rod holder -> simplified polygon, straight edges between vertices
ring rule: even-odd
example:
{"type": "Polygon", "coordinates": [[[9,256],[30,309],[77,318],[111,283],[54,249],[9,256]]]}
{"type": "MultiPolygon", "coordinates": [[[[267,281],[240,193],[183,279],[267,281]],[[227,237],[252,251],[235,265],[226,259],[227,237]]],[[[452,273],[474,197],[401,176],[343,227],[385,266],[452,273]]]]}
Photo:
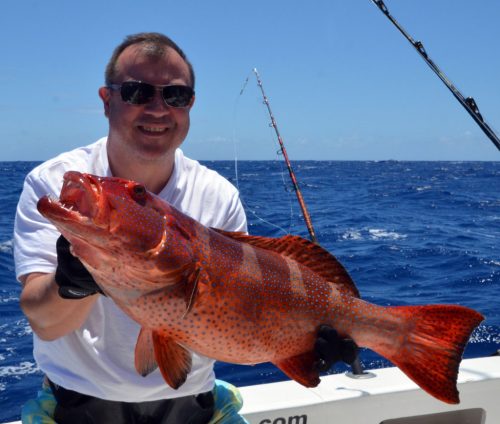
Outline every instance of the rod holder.
{"type": "Polygon", "coordinates": [[[350,378],[357,379],[366,379],[375,378],[376,376],[375,374],[370,372],[364,371],[358,356],[353,363],[351,365],[352,371],[346,373],[346,376],[350,378]]]}

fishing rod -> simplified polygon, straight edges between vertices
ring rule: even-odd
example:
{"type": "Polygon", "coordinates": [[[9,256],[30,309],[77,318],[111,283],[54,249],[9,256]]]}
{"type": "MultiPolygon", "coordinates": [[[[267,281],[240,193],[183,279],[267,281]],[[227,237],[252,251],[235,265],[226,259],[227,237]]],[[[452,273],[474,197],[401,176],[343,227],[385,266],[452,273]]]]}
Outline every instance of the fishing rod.
{"type": "Polygon", "coordinates": [[[383,0],[371,0],[387,17],[413,46],[429,66],[447,87],[455,97],[471,116],[496,147],[500,150],[500,140],[495,133],[484,120],[475,101],[472,97],[465,98],[461,93],[451,82],[434,62],[429,57],[421,41],[415,41],[394,18],[390,13],[383,0]]]}
{"type": "MultiPolygon", "coordinates": [[[[282,139],[277,126],[276,121],[272,112],[269,101],[264,91],[262,82],[256,68],[254,68],[253,71],[255,75],[263,97],[264,103],[267,107],[271,120],[271,125],[275,131],[279,142],[281,151],[283,155],[288,168],[289,172],[297,197],[300,206],[312,241],[317,244],[319,244],[317,240],[310,216],[301,193],[296,177],[290,162],[282,139]]],[[[365,372],[361,364],[359,357],[357,357],[351,365],[352,373],[348,373],[349,376],[356,379],[363,378],[370,378],[374,376],[372,373],[365,372]]]]}
{"type": "Polygon", "coordinates": [[[281,151],[284,157],[295,192],[304,217],[304,219],[312,241],[317,244],[318,243],[312,223],[311,219],[306,206],[301,192],[294,172],[286,151],[282,138],[280,134],[273,114],[270,105],[268,98],[265,94],[262,82],[256,68],[254,68],[253,71],[255,75],[263,97],[264,103],[267,107],[271,120],[271,125],[274,129],[279,143],[281,151]]]}

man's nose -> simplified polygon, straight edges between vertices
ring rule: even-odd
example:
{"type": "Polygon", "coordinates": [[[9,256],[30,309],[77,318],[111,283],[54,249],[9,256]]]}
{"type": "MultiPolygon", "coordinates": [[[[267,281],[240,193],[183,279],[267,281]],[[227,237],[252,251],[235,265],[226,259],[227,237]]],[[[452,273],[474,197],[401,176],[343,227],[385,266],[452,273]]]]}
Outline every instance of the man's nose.
{"type": "Polygon", "coordinates": [[[170,111],[170,107],[164,101],[161,88],[157,88],[152,99],[146,104],[146,111],[155,114],[162,115],[170,111]]]}

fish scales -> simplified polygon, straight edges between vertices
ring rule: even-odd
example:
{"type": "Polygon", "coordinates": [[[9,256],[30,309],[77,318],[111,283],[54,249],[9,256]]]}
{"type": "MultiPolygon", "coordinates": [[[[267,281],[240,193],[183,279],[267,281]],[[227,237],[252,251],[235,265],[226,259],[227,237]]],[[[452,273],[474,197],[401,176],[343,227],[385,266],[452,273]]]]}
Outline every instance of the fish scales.
{"type": "Polygon", "coordinates": [[[343,337],[352,338],[358,345],[372,349],[391,361],[430,394],[445,402],[459,402],[456,380],[463,351],[472,331],[483,319],[481,313],[458,305],[378,306],[360,299],[358,290],[343,266],[326,250],[297,236],[287,236],[275,239],[222,231],[205,227],[146,190],[136,182],[109,177],[99,177],[72,171],[66,173],[59,200],[43,197],[38,201],[38,209],[71,243],[73,253],[78,256],[106,295],[141,326],[135,353],[135,366],[140,375],[148,375],[158,366],[167,384],[176,389],[183,384],[191,368],[191,351],[219,360],[241,364],[272,362],[291,378],[308,387],[314,387],[320,382],[314,345],[319,327],[324,324],[332,326],[343,337]]]}
{"type": "MultiPolygon", "coordinates": [[[[278,338],[280,333],[275,331],[275,324],[284,312],[283,305],[294,301],[287,301],[286,282],[289,278],[287,270],[282,266],[283,273],[266,274],[264,265],[265,259],[251,246],[235,242],[212,231],[209,242],[210,248],[211,268],[205,272],[202,268],[202,277],[209,281],[207,288],[216,289],[210,291],[210,296],[215,297],[220,310],[229,320],[229,325],[239,330],[236,337],[241,339],[236,344],[237,348],[229,348],[224,360],[231,361],[245,353],[248,363],[254,363],[258,361],[248,356],[248,345],[250,341],[254,347],[250,352],[267,350],[271,350],[272,340],[278,338]],[[233,296],[236,292],[238,297],[229,304],[223,300],[233,296]],[[265,310],[259,307],[262,301],[268,302],[270,307],[265,310]],[[220,256],[221,250],[227,253],[220,256]],[[260,280],[264,280],[265,284],[261,284],[260,280]]],[[[210,312],[203,309],[203,298],[200,293],[198,297],[199,304],[192,310],[197,312],[186,320],[194,319],[200,316],[210,316],[210,312]]],[[[280,261],[280,257],[276,256],[272,260],[275,267],[280,261]]],[[[214,342],[213,349],[220,350],[218,342],[214,342]]],[[[288,341],[289,337],[285,336],[283,342],[288,341]]],[[[297,324],[292,324],[294,331],[297,324]]]]}

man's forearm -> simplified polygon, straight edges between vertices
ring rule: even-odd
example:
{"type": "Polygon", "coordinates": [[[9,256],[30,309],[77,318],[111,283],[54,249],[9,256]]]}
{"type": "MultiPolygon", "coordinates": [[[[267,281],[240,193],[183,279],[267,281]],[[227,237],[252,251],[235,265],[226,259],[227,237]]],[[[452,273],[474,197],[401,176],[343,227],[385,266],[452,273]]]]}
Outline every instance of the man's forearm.
{"type": "Polygon", "coordinates": [[[41,339],[49,341],[54,340],[67,334],[81,327],[96,300],[99,295],[90,296],[78,300],[61,298],[58,293],[58,287],[54,280],[54,273],[49,274],[33,273],[21,278],[23,285],[20,301],[21,308],[26,316],[33,330],[41,339]]]}

